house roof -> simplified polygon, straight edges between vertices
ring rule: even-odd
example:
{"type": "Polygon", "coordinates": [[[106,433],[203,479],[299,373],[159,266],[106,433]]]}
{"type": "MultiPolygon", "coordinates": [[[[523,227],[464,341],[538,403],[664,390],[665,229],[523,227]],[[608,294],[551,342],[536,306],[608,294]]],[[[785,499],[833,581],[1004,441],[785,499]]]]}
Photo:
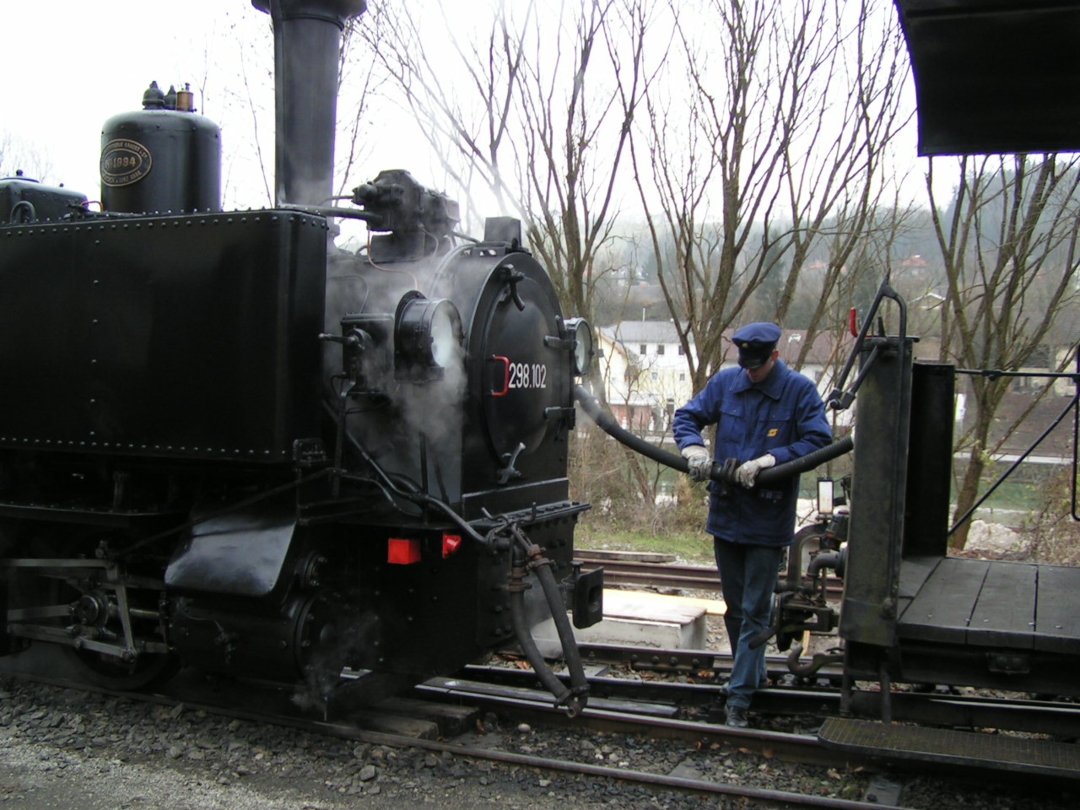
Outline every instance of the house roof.
{"type": "Polygon", "coordinates": [[[647,343],[652,344],[674,344],[679,342],[678,333],[673,322],[669,321],[650,321],[629,320],[619,322],[611,326],[601,327],[600,331],[613,340],[633,344],[647,343]]]}
{"type": "MultiPolygon", "coordinates": [[[[675,324],[670,321],[650,321],[628,320],[604,327],[599,330],[606,338],[615,343],[622,343],[635,352],[640,344],[677,344],[679,340],[675,324]]],[[[804,362],[809,364],[823,366],[834,360],[833,354],[836,343],[835,335],[825,332],[818,332],[804,362]]],[[[781,358],[790,361],[796,358],[806,337],[806,330],[784,329],[778,342],[781,358]]],[[[734,363],[738,357],[734,345],[730,342],[734,329],[725,330],[724,361],[734,363]]],[[[843,347],[845,353],[849,350],[850,344],[843,347]]]]}

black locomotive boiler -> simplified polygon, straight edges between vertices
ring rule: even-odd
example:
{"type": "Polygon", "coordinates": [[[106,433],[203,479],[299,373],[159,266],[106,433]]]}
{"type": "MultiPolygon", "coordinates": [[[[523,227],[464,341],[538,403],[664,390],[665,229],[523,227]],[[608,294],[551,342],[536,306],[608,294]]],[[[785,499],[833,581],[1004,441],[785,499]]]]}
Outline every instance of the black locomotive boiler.
{"type": "Polygon", "coordinates": [[[91,211],[84,195],[18,178],[0,181],[0,566],[3,570],[0,654],[16,654],[35,642],[61,646],[96,678],[135,688],[188,664],[213,672],[303,682],[322,703],[356,691],[368,697],[433,673],[448,672],[515,636],[559,701],[576,711],[587,692],[565,609],[580,627],[599,621],[602,572],[580,575],[572,566],[574,523],[587,506],[569,499],[567,476],[568,437],[574,421],[573,384],[592,351],[587,323],[563,317],[549,276],[524,248],[516,220],[490,219],[480,242],[458,238],[456,203],[419,185],[404,171],[385,172],[354,190],[350,208],[331,207],[337,51],[344,22],[364,12],[366,0],[254,0],[273,20],[276,54],[277,200],[272,210],[220,211],[218,129],[193,111],[189,93],[148,89],[142,110],[109,119],[102,134],[101,210],[91,211]],[[573,675],[569,689],[546,670],[528,631],[538,603],[554,614],[573,675]],[[333,247],[333,221],[341,216],[364,219],[373,237],[358,254],[333,247]]]}

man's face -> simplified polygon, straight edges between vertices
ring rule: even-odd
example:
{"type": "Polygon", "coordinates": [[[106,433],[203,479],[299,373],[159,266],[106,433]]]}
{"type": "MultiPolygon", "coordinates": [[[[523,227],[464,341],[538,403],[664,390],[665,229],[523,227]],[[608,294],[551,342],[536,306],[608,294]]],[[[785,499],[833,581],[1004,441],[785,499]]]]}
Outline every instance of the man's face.
{"type": "Polygon", "coordinates": [[[757,384],[764,380],[769,374],[773,368],[778,358],[779,354],[779,350],[774,350],[767,361],[762,365],[755,369],[746,369],[747,374],[752,383],[757,384]]]}

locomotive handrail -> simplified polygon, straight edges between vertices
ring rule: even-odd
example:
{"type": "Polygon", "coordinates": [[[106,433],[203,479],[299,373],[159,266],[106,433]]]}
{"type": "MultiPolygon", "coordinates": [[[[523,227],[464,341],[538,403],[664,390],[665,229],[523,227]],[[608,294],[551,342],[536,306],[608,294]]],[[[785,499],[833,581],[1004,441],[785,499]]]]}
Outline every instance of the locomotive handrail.
{"type": "MultiPolygon", "coordinates": [[[[664,450],[621,427],[613,417],[603,410],[595,398],[582,385],[576,385],[575,397],[585,411],[601,429],[626,446],[642,455],[685,474],[689,470],[687,461],[680,456],[664,450]]],[[[848,436],[831,444],[793,460],[762,471],[755,480],[756,485],[769,486],[811,469],[851,451],[854,446],[853,436],[848,436]]],[[[737,484],[733,474],[723,463],[713,462],[709,476],[711,480],[731,485],[737,484]]]]}
{"type": "Polygon", "coordinates": [[[377,223],[380,218],[378,214],[333,206],[319,206],[281,203],[274,207],[280,210],[294,211],[330,218],[348,218],[377,223]]]}
{"type": "MultiPolygon", "coordinates": [[[[876,345],[872,348],[871,353],[862,365],[851,388],[844,390],[847,379],[861,351],[877,313],[886,298],[893,300],[898,306],[900,317],[900,330],[899,335],[901,342],[906,339],[907,309],[904,300],[891,286],[888,275],[881,283],[843,368],[836,382],[836,386],[826,399],[826,406],[833,410],[846,410],[853,402],[858,390],[879,353],[880,346],[876,345]]],[[[855,312],[853,308],[852,313],[852,332],[854,333],[855,312]]],[[[879,331],[884,334],[883,326],[879,331]]]]}

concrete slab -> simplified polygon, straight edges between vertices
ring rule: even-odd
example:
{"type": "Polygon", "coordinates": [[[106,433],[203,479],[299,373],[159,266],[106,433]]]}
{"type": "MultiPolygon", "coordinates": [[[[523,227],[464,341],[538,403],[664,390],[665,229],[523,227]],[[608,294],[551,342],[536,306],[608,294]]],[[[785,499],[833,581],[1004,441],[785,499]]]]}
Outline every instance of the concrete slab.
{"type": "MultiPolygon", "coordinates": [[[[584,643],[632,644],[661,649],[706,649],[706,613],[718,611],[722,615],[724,603],[711,600],[671,597],[653,593],[604,589],[604,620],[586,629],[574,628],[575,639],[584,643]]],[[[562,654],[553,620],[549,619],[535,627],[533,634],[542,653],[550,658],[562,654]]]]}
{"type": "Polygon", "coordinates": [[[704,610],[707,615],[722,617],[726,609],[723,599],[714,599],[663,594],[652,591],[632,591],[613,589],[604,589],[604,605],[605,615],[623,616],[634,615],[626,611],[644,609],[651,612],[651,617],[664,616],[669,609],[681,609],[704,610]]]}

